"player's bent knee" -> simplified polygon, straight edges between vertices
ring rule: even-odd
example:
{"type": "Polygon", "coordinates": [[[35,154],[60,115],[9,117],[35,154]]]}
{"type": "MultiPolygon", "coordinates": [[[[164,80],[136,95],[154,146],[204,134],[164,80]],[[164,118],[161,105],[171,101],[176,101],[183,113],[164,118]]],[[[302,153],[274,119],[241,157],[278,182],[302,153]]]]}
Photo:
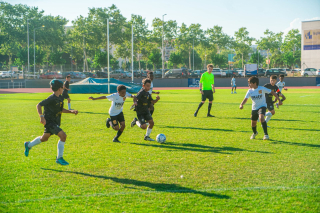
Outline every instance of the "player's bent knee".
{"type": "Polygon", "coordinates": [[[118,126],[113,126],[113,129],[117,131],[119,130],[119,126],[117,125],[118,126]]]}
{"type": "Polygon", "coordinates": [[[142,126],[141,124],[141,129],[146,129],[147,127],[146,123],[145,125],[144,123],[142,126]]]}

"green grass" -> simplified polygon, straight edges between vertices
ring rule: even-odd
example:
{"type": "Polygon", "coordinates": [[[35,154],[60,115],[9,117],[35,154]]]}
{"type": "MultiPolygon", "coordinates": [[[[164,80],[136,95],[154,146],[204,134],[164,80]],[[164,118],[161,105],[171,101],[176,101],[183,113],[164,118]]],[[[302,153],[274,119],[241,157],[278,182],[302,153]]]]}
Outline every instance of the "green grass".
{"type": "Polygon", "coordinates": [[[61,166],[55,163],[58,136],[52,136],[49,141],[32,148],[29,157],[24,156],[24,142],[43,134],[43,127],[39,122],[35,105],[47,97],[49,93],[37,94],[0,94],[0,152],[0,172],[1,176],[0,193],[0,212],[232,212],[320,212],[320,122],[320,90],[291,89],[285,92],[287,99],[269,122],[270,141],[262,141],[263,129],[258,125],[259,134],[256,140],[249,140],[252,133],[250,124],[251,100],[246,104],[243,110],[239,110],[239,105],[247,90],[238,90],[238,94],[231,95],[229,90],[217,90],[212,110],[216,118],[206,118],[207,102],[201,109],[196,119],[193,114],[200,100],[199,90],[182,90],[160,91],[161,100],[156,104],[154,117],[155,125],[151,137],[155,138],[157,134],[164,133],[168,139],[165,144],[143,141],[144,131],[137,127],[131,128],[130,123],[135,116],[134,112],[129,110],[132,100],[127,100],[124,106],[124,111],[127,127],[120,138],[121,144],[111,142],[117,131],[104,127],[111,101],[105,100],[92,101],[87,98],[91,95],[71,94],[72,107],[79,110],[79,115],[63,114],[61,127],[67,134],[64,157],[71,165],[61,166]]]}

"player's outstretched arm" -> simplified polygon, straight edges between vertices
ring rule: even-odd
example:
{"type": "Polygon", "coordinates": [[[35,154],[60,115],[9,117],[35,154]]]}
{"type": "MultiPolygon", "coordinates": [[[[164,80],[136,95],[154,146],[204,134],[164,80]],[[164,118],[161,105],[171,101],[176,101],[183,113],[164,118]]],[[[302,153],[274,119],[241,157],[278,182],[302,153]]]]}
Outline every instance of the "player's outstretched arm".
{"type": "Polygon", "coordinates": [[[40,124],[41,122],[44,126],[46,123],[46,121],[43,114],[42,113],[42,106],[39,104],[37,104],[36,109],[37,107],[37,111],[39,115],[40,119],[40,124]]]}
{"type": "Polygon", "coordinates": [[[271,91],[271,93],[274,97],[275,95],[276,100],[280,101],[279,102],[279,105],[283,105],[282,104],[281,100],[280,100],[278,95],[276,95],[278,94],[273,91],[271,91]]]}
{"type": "Polygon", "coordinates": [[[248,99],[249,98],[245,98],[241,103],[239,107],[241,109],[243,109],[243,105],[246,104],[246,103],[248,99]]]}
{"type": "Polygon", "coordinates": [[[92,96],[88,98],[92,100],[106,99],[106,96],[102,96],[97,98],[93,98],[92,96]]]}
{"type": "Polygon", "coordinates": [[[156,94],[160,94],[159,90],[158,92],[152,91],[152,93],[156,94]]]}
{"type": "Polygon", "coordinates": [[[62,113],[72,113],[76,115],[78,114],[78,110],[68,110],[63,108],[62,113]]]}
{"type": "Polygon", "coordinates": [[[154,104],[158,102],[159,99],[160,101],[160,97],[158,96],[157,95],[156,100],[154,100],[150,101],[154,104]]]}

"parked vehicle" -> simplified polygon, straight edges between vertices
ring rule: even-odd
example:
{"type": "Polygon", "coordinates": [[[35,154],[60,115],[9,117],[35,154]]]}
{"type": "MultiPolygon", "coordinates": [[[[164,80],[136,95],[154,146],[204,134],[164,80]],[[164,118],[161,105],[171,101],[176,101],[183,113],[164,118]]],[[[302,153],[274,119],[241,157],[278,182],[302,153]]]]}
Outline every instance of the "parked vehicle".
{"type": "Polygon", "coordinates": [[[56,79],[63,78],[62,75],[62,74],[55,72],[48,72],[39,76],[41,77],[39,78],[44,79],[56,79]]]}
{"type": "Polygon", "coordinates": [[[305,70],[301,71],[301,76],[306,76],[304,77],[309,76],[316,76],[317,74],[317,69],[313,68],[306,68],[305,70]]]}
{"type": "Polygon", "coordinates": [[[98,78],[108,78],[108,73],[107,72],[103,72],[99,71],[97,72],[96,73],[98,78]]]}
{"type": "Polygon", "coordinates": [[[68,75],[70,75],[72,79],[75,78],[82,79],[86,78],[86,75],[84,73],[77,71],[71,71],[69,72],[63,72],[63,78],[64,78],[68,75]]]}
{"type": "Polygon", "coordinates": [[[265,69],[259,68],[258,71],[258,76],[265,76],[266,69],[265,71],[265,69]]]}
{"type": "Polygon", "coordinates": [[[87,76],[86,77],[96,78],[97,77],[96,73],[90,72],[85,72],[83,73],[87,76]]]}
{"type": "Polygon", "coordinates": [[[0,78],[11,78],[10,72],[8,71],[0,71],[0,78]]]}
{"type": "Polygon", "coordinates": [[[126,76],[124,77],[131,78],[132,78],[132,72],[124,71],[124,72],[126,76]]]}
{"type": "Polygon", "coordinates": [[[147,71],[140,71],[140,75],[142,78],[146,78],[147,76],[147,71]]]}
{"type": "Polygon", "coordinates": [[[110,78],[118,78],[118,79],[122,78],[126,78],[128,77],[126,73],[121,69],[120,69],[110,72],[110,78]]]}
{"type": "Polygon", "coordinates": [[[185,69],[171,69],[167,71],[164,76],[166,78],[188,78],[188,71],[185,69]]]}
{"type": "Polygon", "coordinates": [[[244,70],[237,70],[240,77],[244,77],[244,70]]]}
{"type": "Polygon", "coordinates": [[[219,68],[213,68],[212,74],[216,77],[226,77],[226,73],[225,72],[221,72],[223,71],[219,68]]]}
{"type": "Polygon", "coordinates": [[[290,72],[293,73],[297,73],[301,72],[301,69],[294,69],[290,72]]]}
{"type": "Polygon", "coordinates": [[[287,73],[286,72],[281,70],[282,69],[277,68],[274,68],[266,70],[265,75],[267,77],[271,77],[269,76],[275,75],[277,76],[282,75],[287,76],[287,73]]]}
{"type": "Polygon", "coordinates": [[[203,73],[207,71],[205,70],[196,70],[194,71],[193,71],[189,73],[189,77],[194,78],[200,78],[203,73]]]}
{"type": "MultiPolygon", "coordinates": [[[[154,73],[154,77],[157,78],[162,78],[162,70],[156,70],[154,73]]],[[[165,73],[165,70],[164,71],[165,73]]]]}
{"type": "Polygon", "coordinates": [[[231,77],[235,76],[238,77],[239,75],[238,71],[232,70],[223,70],[224,73],[226,73],[226,77],[231,77]]]}

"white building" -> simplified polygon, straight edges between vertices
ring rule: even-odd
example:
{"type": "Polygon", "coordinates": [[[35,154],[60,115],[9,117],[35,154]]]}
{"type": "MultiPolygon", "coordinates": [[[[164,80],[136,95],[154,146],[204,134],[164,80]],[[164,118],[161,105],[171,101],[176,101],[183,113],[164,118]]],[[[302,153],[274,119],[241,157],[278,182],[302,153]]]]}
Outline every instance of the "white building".
{"type": "Polygon", "coordinates": [[[303,70],[307,68],[311,68],[320,69],[320,20],[316,20],[312,21],[304,21],[302,22],[301,31],[301,69],[303,70]]]}

